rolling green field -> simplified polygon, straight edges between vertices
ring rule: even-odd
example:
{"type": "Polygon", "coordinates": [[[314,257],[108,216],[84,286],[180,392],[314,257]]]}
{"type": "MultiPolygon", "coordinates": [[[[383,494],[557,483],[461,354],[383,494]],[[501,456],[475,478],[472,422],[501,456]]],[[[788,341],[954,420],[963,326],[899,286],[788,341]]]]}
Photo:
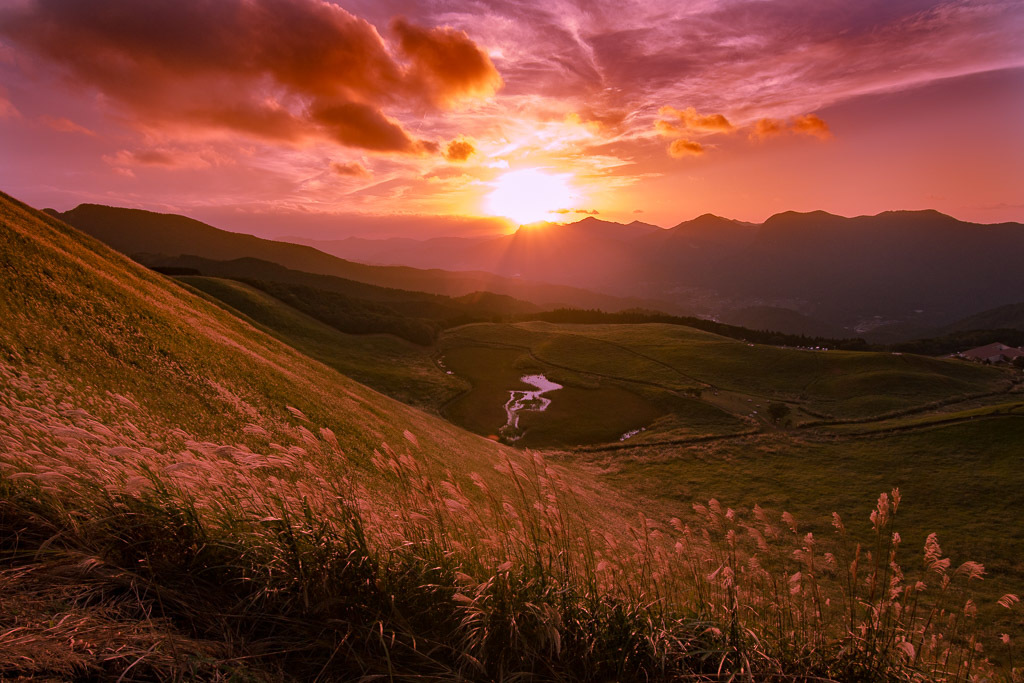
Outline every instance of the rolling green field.
{"type": "Polygon", "coordinates": [[[552,402],[546,412],[523,412],[526,446],[557,447],[615,442],[628,431],[642,429],[629,443],[649,443],[809,426],[825,422],[863,422],[925,409],[939,402],[958,402],[977,395],[999,394],[1010,389],[1012,376],[1003,370],[957,361],[888,353],[792,349],[750,344],[685,327],[659,324],[627,325],[577,325],[536,322],[512,324],[474,324],[446,331],[439,344],[442,361],[473,388],[444,407],[443,414],[456,423],[480,434],[495,434],[505,421],[504,404],[522,374],[541,373],[566,387],[550,395],[552,402]],[[772,402],[788,405],[789,415],[777,425],[767,414],[772,402]]]}
{"type": "Polygon", "coordinates": [[[814,351],[753,345],[686,328],[664,325],[563,325],[522,323],[514,325],[471,325],[449,331],[440,341],[444,363],[472,383],[472,390],[447,406],[445,416],[470,430],[491,433],[506,419],[501,406],[521,375],[541,372],[567,388],[548,394],[553,402],[546,412],[524,413],[527,445],[563,447],[571,434],[578,445],[612,443],[579,448],[560,457],[598,467],[610,487],[644,499],[643,507],[696,520],[692,506],[714,498],[748,516],[757,504],[778,519],[784,510],[796,516],[801,534],[812,531],[828,549],[834,536],[828,517],[835,511],[862,533],[870,527],[860,501],[898,486],[908,505],[897,526],[909,552],[917,551],[933,531],[956,564],[970,559],[984,563],[989,573],[979,592],[980,610],[1002,630],[1024,633],[1024,621],[995,603],[1005,593],[1019,592],[1024,580],[1024,404],[1018,371],[918,356],[872,352],[814,351]],[[774,425],[764,416],[769,402],[784,402],[792,411],[784,426],[774,425]],[[607,435],[626,427],[647,429],[623,443],[607,435]],[[614,411],[595,411],[593,404],[608,406],[613,390],[632,397],[614,402],[614,411]]]}

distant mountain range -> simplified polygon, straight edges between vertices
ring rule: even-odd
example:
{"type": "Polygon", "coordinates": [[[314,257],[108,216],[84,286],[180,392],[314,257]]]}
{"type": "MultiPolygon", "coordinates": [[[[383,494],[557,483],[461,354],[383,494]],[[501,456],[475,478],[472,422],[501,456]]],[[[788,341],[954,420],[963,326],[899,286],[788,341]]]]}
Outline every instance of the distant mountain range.
{"type": "Polygon", "coordinates": [[[255,258],[295,270],[388,287],[455,296],[486,290],[545,307],[565,306],[619,311],[631,308],[657,309],[676,314],[696,314],[747,327],[816,336],[861,337],[885,343],[945,333],[950,326],[981,311],[1024,302],[1024,225],[1013,223],[985,225],[963,222],[935,211],[899,211],[849,218],[822,212],[776,214],[758,225],[707,214],[666,229],[637,221],[625,225],[590,217],[575,223],[526,225],[510,235],[479,238],[298,240],[305,244],[266,240],[223,230],[180,216],[84,204],[57,216],[148,265],[174,265],[187,255],[221,261],[255,258]]]}
{"type": "Polygon", "coordinates": [[[846,218],[820,211],[780,213],[757,225],[707,214],[665,230],[644,223],[618,224],[591,217],[569,225],[525,226],[512,235],[482,239],[378,240],[352,239],[315,243],[318,248],[339,256],[376,262],[449,269],[475,269],[578,286],[606,293],[666,302],[674,307],[746,325],[789,323],[787,331],[905,338],[937,330],[978,311],[1024,301],[1024,225],[1013,223],[986,225],[963,222],[936,211],[889,211],[877,215],[846,218]]]}
{"type": "MultiPolygon", "coordinates": [[[[250,258],[306,273],[325,275],[382,287],[459,297],[481,292],[506,295],[547,308],[566,306],[618,311],[638,307],[652,307],[652,302],[600,293],[543,280],[503,276],[490,272],[464,270],[457,272],[401,266],[384,267],[353,262],[305,245],[263,239],[251,235],[226,231],[184,216],[89,204],[84,204],[64,213],[51,210],[47,212],[146,265],[171,266],[186,265],[179,257],[194,256],[213,261],[227,261],[250,258]]],[[[250,268],[245,277],[258,278],[262,277],[250,268]]]]}

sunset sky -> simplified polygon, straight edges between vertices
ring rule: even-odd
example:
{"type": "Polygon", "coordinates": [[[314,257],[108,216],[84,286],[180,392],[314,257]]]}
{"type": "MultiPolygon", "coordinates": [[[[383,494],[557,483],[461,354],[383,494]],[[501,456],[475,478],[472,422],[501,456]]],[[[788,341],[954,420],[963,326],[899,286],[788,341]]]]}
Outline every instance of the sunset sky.
{"type": "Polygon", "coordinates": [[[1024,6],[1017,0],[937,1],[865,0],[752,1],[360,0],[335,3],[314,0],[6,0],[0,4],[0,189],[34,205],[66,209],[84,201],[179,212],[225,227],[270,236],[424,236],[496,232],[513,223],[542,219],[577,220],[588,214],[623,222],[641,220],[667,227],[706,212],[756,222],[782,210],[824,210],[848,216],[928,207],[981,223],[1024,219],[1024,6]]]}

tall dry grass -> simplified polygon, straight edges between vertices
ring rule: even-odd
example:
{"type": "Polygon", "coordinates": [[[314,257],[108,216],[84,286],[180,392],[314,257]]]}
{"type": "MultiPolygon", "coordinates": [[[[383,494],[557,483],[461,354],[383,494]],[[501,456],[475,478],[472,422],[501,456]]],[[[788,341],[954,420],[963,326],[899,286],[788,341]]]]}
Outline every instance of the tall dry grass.
{"type": "MultiPolygon", "coordinates": [[[[128,396],[88,397],[51,377],[39,380],[0,364],[0,585],[20,591],[29,607],[16,627],[0,622],[0,675],[111,675],[116,678],[349,680],[362,677],[404,680],[721,680],[958,681],[1013,678],[1013,643],[1004,638],[997,668],[987,657],[969,589],[985,572],[977,562],[951,563],[932,535],[921,554],[904,549],[897,530],[899,491],[881,495],[871,513],[872,535],[856,539],[835,514],[833,538],[817,539],[786,513],[779,518],[757,507],[746,516],[710,500],[684,519],[637,519],[623,527],[591,528],[592,510],[566,474],[537,453],[507,453],[491,473],[438,473],[436,463],[427,463],[413,434],[373,452],[371,471],[354,471],[330,429],[318,429],[294,408],[291,424],[251,424],[230,443],[203,442],[178,429],[167,429],[128,396]],[[58,584],[64,628],[37,623],[55,616],[33,600],[58,584]]],[[[1000,604],[1015,610],[1017,597],[1007,594],[1000,604]]]]}

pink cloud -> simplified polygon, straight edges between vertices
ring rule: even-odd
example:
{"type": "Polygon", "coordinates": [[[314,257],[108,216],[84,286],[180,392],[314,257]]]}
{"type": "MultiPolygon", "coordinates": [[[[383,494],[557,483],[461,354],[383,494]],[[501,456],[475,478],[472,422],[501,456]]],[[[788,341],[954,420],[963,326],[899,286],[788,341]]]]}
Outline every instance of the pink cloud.
{"type": "Polygon", "coordinates": [[[125,169],[143,167],[160,167],[168,169],[200,169],[232,164],[232,160],[211,149],[182,149],[163,147],[150,147],[152,148],[122,149],[113,154],[103,156],[103,161],[112,166],[125,169]]]}
{"type": "Polygon", "coordinates": [[[0,96],[0,119],[7,118],[16,118],[20,117],[20,113],[18,110],[10,100],[4,97],[0,96]]]}
{"type": "Polygon", "coordinates": [[[40,116],[40,122],[50,128],[59,132],[73,133],[77,133],[95,137],[95,132],[64,117],[54,117],[47,115],[40,116]]]}
{"type": "Polygon", "coordinates": [[[363,178],[370,177],[371,173],[360,161],[351,161],[349,162],[331,162],[330,167],[331,171],[337,175],[345,177],[350,177],[363,178]]]}

